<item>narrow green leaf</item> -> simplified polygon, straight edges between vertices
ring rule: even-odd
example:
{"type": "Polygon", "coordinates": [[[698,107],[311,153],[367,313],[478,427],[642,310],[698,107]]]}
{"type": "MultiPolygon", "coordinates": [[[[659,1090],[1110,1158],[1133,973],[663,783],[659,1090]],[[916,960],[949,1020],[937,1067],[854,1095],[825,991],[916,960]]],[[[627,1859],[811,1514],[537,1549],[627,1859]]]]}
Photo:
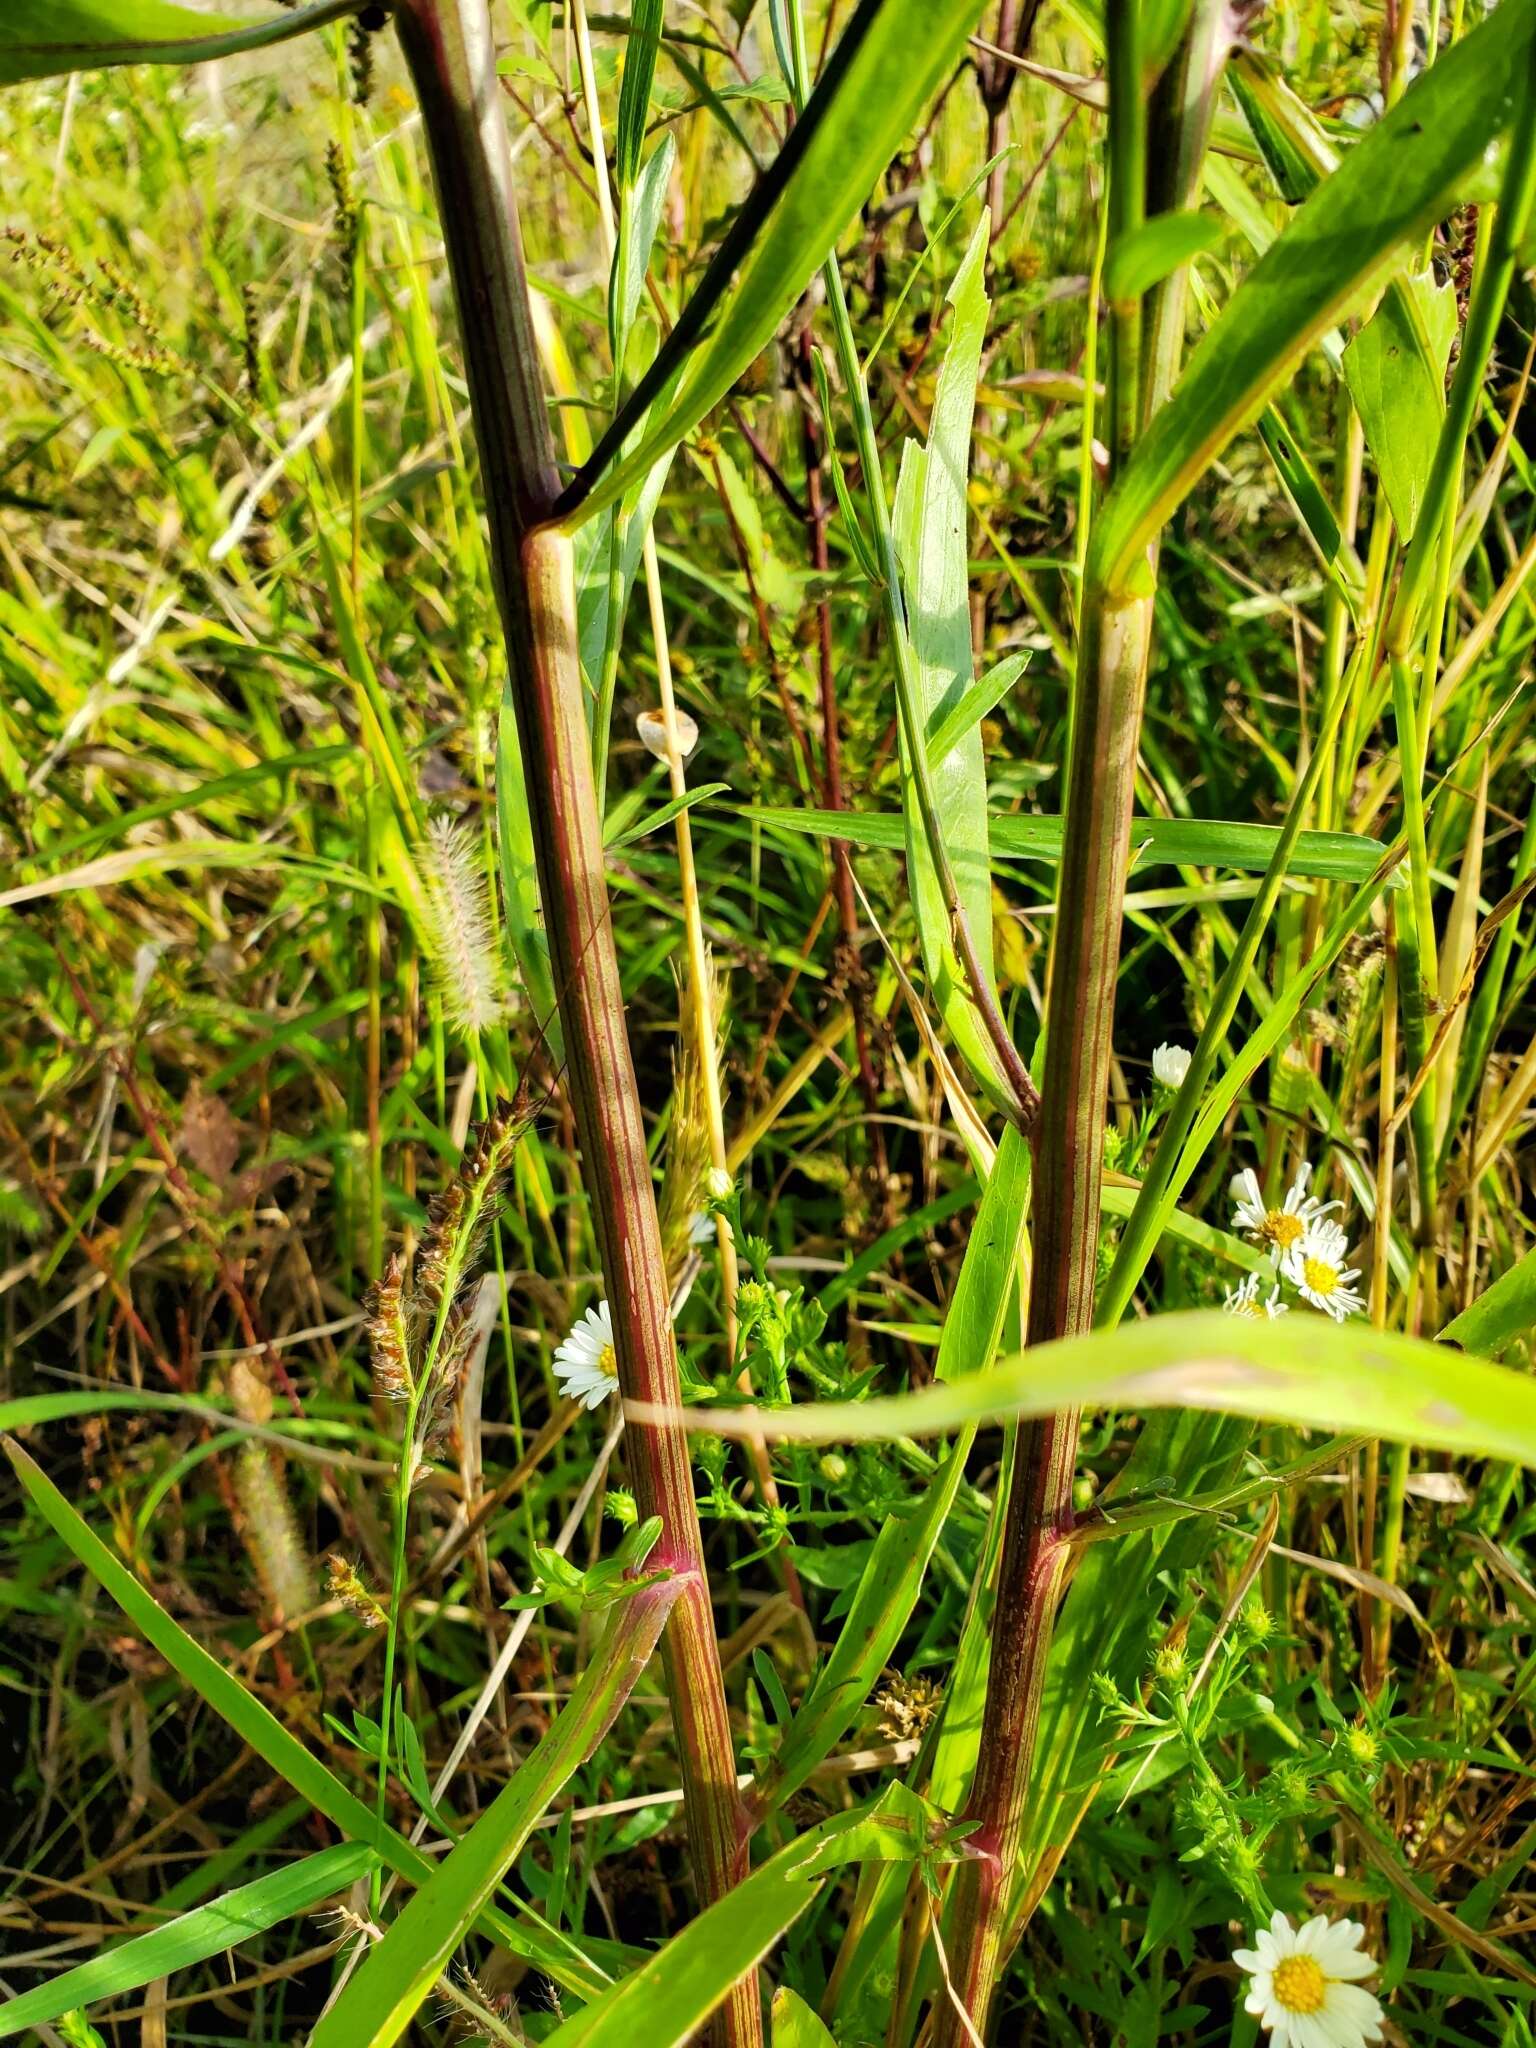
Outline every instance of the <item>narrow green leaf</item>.
{"type": "Polygon", "coordinates": [[[1133,304],[1173,272],[1197,256],[1217,249],[1225,238],[1221,224],[1211,216],[1190,210],[1156,215],[1114,243],[1107,253],[1103,276],[1105,296],[1113,303],[1133,304]]]}
{"type": "Polygon", "coordinates": [[[1439,286],[1427,270],[1403,280],[1399,289],[1386,293],[1378,310],[1344,350],[1343,370],[1400,537],[1410,539],[1416,525],[1446,408],[1446,372],[1456,328],[1456,292],[1449,282],[1439,286]]]}
{"type": "Polygon", "coordinates": [[[1239,288],[1197,348],[1169,403],[1155,416],[1100,513],[1091,548],[1091,580],[1108,591],[1124,591],[1148,544],[1233,435],[1255,417],[1322,333],[1350,306],[1387,278],[1407,244],[1453,209],[1461,180],[1512,118],[1517,94],[1525,89],[1536,32],[1536,0],[1507,0],[1418,78],[1397,105],[1356,144],[1336,171],[1319,185],[1239,288]]]}
{"type": "Polygon", "coordinates": [[[1351,1434],[1372,1435],[1470,1456],[1493,1456],[1536,1466],[1536,1379],[1467,1355],[1449,1356],[1441,1345],[1301,1312],[1268,1323],[1211,1311],[1156,1317],[1036,1347],[987,1374],[863,1402],[809,1405],[771,1412],[710,1409],[707,1427],[719,1434],[748,1437],[760,1431],[795,1442],[833,1443],[943,1434],[969,1423],[1083,1407],[1131,1410],[1186,1406],[1351,1434]]]}
{"type": "MultiPolygon", "coordinates": [[[[903,791],[909,887],[927,980],[952,1038],[983,1085],[995,1082],[996,1065],[955,952],[948,906],[929,843],[929,828],[908,755],[908,735],[946,727],[973,685],[968,576],[966,488],[976,387],[989,307],[984,284],[989,221],[984,211],[948,294],[950,334],[935,388],[927,447],[905,443],[893,511],[915,700],[902,721],[903,791]]],[[[992,907],[984,753],[979,728],[966,724],[949,750],[928,749],[928,766],[939,824],[983,978],[993,983],[992,907]]]]}
{"type": "Polygon", "coordinates": [[[729,791],[730,785],[723,783],[708,783],[687,791],[681,798],[673,798],[605,841],[608,850],[615,851],[654,833],[669,823],[682,812],[700,803],[729,791]]]}
{"type": "MultiPolygon", "coordinates": [[[[105,1546],[22,1447],[7,1439],[3,1446],[27,1494],[67,1546],[165,1660],[264,1761],[355,1842],[370,1846],[385,1864],[412,1885],[421,1885],[436,1869],[433,1863],[360,1800],[214,1657],[185,1632],[105,1546]]],[[[495,1938],[547,1971],[556,1981],[588,1995],[607,1981],[576,1945],[543,1928],[519,1926],[498,1910],[487,1908],[483,1920],[495,1938]]]]}
{"type": "Polygon", "coordinates": [[[630,190],[638,176],[660,40],[665,0],[633,0],[615,127],[615,179],[622,195],[630,190]]]}
{"type": "Polygon", "coordinates": [[[802,1834],[694,1920],[651,1959],[545,2038],[554,2048],[678,2048],[690,2039],[736,1980],[752,1967],[816,1897],[830,1873],[850,1865],[874,1861],[910,1862],[927,1852],[941,1816],[898,1782],[867,1806],[839,1815],[802,1834]]]}
{"type": "MultiPolygon", "coordinates": [[[[1266,872],[1280,828],[1225,821],[1136,818],[1131,829],[1136,873],[1163,864],[1226,868],[1258,873],[1266,872]]],[[[822,839],[839,838],[854,846],[898,851],[905,843],[905,821],[894,812],[841,811],[757,805],[744,808],[744,814],[761,822],[822,839]]],[[[1298,838],[1289,872],[1307,878],[1360,882],[1371,876],[1387,852],[1386,846],[1370,838],[1338,833],[1302,832],[1298,838]]],[[[1060,816],[992,816],[989,825],[990,851],[994,859],[1028,859],[1055,863],[1061,855],[1062,823],[1060,816]]]]}
{"type": "Polygon", "coordinates": [[[835,439],[834,416],[826,368],[821,349],[813,348],[811,355],[828,457],[835,493],[853,551],[866,581],[874,591],[883,587],[884,576],[850,495],[835,439]]]}
{"type": "Polygon", "coordinates": [[[6,0],[0,15],[0,85],[80,70],[140,62],[183,64],[198,63],[279,42],[357,12],[364,0],[323,0],[290,12],[222,15],[173,4],[169,0],[6,0]]]}
{"type": "Polygon", "coordinates": [[[463,1939],[489,1903],[505,1871],[515,1863],[542,1814],[603,1737],[646,1666],[679,1589],[675,1581],[648,1586],[615,1608],[613,1622],[562,1711],[489,1808],[409,1901],[309,2038],[312,2048],[388,2048],[401,2037],[463,1939]]]}
{"type": "Polygon", "coordinates": [[[1323,565],[1353,615],[1357,617],[1364,590],[1364,568],[1354,547],[1345,541],[1328,498],[1299,441],[1273,406],[1261,415],[1257,427],[1292,506],[1317,551],[1323,565]]]}
{"type": "Polygon", "coordinates": [[[634,326],[665,205],[667,191],[676,157],[676,144],[669,133],[648,159],[631,186],[622,192],[619,240],[614,259],[614,291],[618,316],[615,332],[627,338],[634,326]]]}
{"type": "Polygon", "coordinates": [[[1269,95],[1257,90],[1260,83],[1285,91],[1284,81],[1271,71],[1270,77],[1240,61],[1232,65],[1227,75],[1234,96],[1281,197],[1288,205],[1301,205],[1318,183],[1318,170],[1314,155],[1303,147],[1289,125],[1276,119],[1267,102],[1269,95]]]}
{"type": "Polygon", "coordinates": [[[36,1989],[0,2005],[0,2039],[43,2026],[72,2010],[118,1996],[221,1953],[287,1919],[308,1912],[367,1873],[378,1861],[373,1849],[351,1841],[330,1847],[268,1874],[155,1929],[109,1949],[36,1989]]]}
{"type": "Polygon", "coordinates": [[[574,509],[571,518],[583,522],[614,501],[665,452],[675,446],[724,396],[773,335],[875,185],[931,94],[959,59],[981,9],[981,0],[866,0],[844,35],[862,29],[859,43],[835,84],[834,95],[745,263],[714,329],[700,349],[673,403],[624,457],[574,509]]]}

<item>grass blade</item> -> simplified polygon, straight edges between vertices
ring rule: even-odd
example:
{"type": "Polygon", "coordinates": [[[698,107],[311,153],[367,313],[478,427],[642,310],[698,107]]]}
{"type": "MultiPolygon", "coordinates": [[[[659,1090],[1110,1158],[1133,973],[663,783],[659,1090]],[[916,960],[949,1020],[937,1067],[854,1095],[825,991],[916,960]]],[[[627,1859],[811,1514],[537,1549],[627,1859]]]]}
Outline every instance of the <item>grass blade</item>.
{"type": "Polygon", "coordinates": [[[558,1717],[494,1802],[410,1900],[311,2036],[311,2048],[348,2048],[360,2041],[384,2048],[398,2040],[517,1857],[544,1811],[602,1738],[646,1666],[680,1588],[664,1582],[632,1594],[618,1607],[607,1635],[558,1717]]]}
{"type": "MultiPolygon", "coordinates": [[[[852,1725],[912,1615],[937,1541],[958,1492],[974,1431],[965,1429],[913,1512],[889,1517],[877,1537],[836,1645],[758,1786],[754,1804],[762,1812],[773,1810],[800,1787],[852,1725]]],[[[935,1370],[941,1381],[985,1371],[996,1353],[1017,1275],[1030,1176],[1029,1144],[1013,1126],[1006,1127],[977,1215],[945,1323],[935,1370]]]]}
{"type": "Polygon", "coordinates": [[[937,1814],[898,1783],[870,1804],[826,1821],[795,1840],[697,1918],[654,1957],[546,2038],[560,2048],[631,2048],[637,2040],[650,2048],[674,2048],[691,2038],[738,1977],[753,1966],[814,1899],[831,1871],[870,1861],[910,1862],[927,1851],[937,1814]]]}
{"type": "Polygon", "coordinates": [[[1201,1311],[1165,1316],[1034,1347],[988,1374],[896,1396],[775,1411],[709,1411],[710,1430],[734,1437],[758,1433],[799,1442],[883,1441],[901,1435],[929,1436],[1004,1417],[1041,1415],[1079,1406],[1127,1409],[1191,1407],[1349,1434],[1371,1435],[1474,1457],[1497,1457],[1536,1466],[1536,1382],[1521,1373],[1467,1356],[1451,1372],[1443,1346],[1304,1313],[1271,1322],[1201,1311]]]}
{"type": "MultiPolygon", "coordinates": [[[[258,1755],[354,1842],[370,1847],[382,1862],[414,1886],[424,1883],[435,1871],[432,1861],[384,1823],[209,1653],[190,1637],[110,1552],[21,1446],[7,1440],[3,1446],[27,1494],[72,1552],[170,1665],[258,1755]]],[[[589,1994],[606,1980],[573,1945],[544,1930],[517,1926],[500,1912],[488,1909],[484,1919],[495,1937],[572,1988],[589,1994]]]]}
{"type": "Polygon", "coordinates": [[[765,346],[868,195],[928,98],[963,52],[965,39],[981,10],[979,0],[884,0],[835,84],[830,101],[744,267],[723,313],[669,408],[626,457],[585,496],[563,507],[578,524],[615,502],[659,457],[678,443],[721,399],[765,346]]]}
{"type": "Polygon", "coordinates": [[[158,1928],[119,1944],[42,1986],[0,2006],[0,2039],[42,2026],[68,2012],[140,1988],[156,1979],[215,1956],[287,1919],[304,1914],[367,1873],[378,1861],[374,1849],[353,1841],[332,1846],[241,1887],[158,1928]]]}
{"type": "Polygon", "coordinates": [[[0,86],[82,69],[144,62],[197,64],[279,42],[358,12],[364,0],[323,0],[288,14],[223,16],[171,4],[167,0],[10,0],[0,24],[0,86]]]}
{"type": "MultiPolygon", "coordinates": [[[[1136,818],[1131,829],[1136,872],[1160,864],[1228,868],[1260,874],[1268,870],[1281,827],[1226,821],[1136,818]]],[[[744,810],[745,817],[820,839],[842,839],[854,846],[901,851],[905,843],[905,825],[898,813],[753,805],[744,810]]],[[[1360,834],[1302,831],[1287,867],[1290,874],[1315,879],[1361,882],[1372,876],[1388,850],[1383,843],[1360,834]]],[[[1060,859],[1064,825],[1060,816],[993,816],[988,826],[993,859],[1031,859],[1054,863],[1060,859]]],[[[1403,887],[1402,879],[1394,874],[1385,886],[1403,887]]]]}

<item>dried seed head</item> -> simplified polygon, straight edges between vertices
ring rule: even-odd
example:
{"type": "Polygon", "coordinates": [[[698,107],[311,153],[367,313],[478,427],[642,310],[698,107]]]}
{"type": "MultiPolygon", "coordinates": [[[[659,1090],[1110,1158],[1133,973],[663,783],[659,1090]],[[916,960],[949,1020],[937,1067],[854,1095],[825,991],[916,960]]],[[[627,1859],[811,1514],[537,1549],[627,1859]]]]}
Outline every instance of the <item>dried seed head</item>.
{"type": "Polygon", "coordinates": [[[348,32],[348,59],[354,103],[366,107],[371,96],[374,78],[372,27],[365,16],[353,19],[348,32]]]}
{"type": "Polygon", "coordinates": [[[403,1258],[398,1252],[392,1253],[366,1304],[368,1335],[371,1349],[373,1381],[376,1394],[382,1399],[403,1400],[410,1396],[414,1385],[410,1361],[410,1311],[405,1291],[403,1258]]]}
{"type": "Polygon", "coordinates": [[[433,1202],[430,1228],[422,1246],[418,1270],[422,1290],[429,1299],[440,1301],[445,1293],[454,1293],[470,1268],[482,1235],[494,1216],[497,1200],[523,1126],[506,1103],[499,1103],[491,1115],[471,1130],[457,1175],[433,1202]]]}

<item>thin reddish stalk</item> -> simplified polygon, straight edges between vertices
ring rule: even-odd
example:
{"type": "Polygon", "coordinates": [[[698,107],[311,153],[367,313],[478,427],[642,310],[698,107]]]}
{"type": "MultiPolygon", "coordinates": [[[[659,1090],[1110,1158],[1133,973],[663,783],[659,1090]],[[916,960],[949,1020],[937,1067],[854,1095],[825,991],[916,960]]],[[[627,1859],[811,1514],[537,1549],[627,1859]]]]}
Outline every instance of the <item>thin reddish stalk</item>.
{"type": "MultiPolygon", "coordinates": [[[[485,489],[493,568],[524,765],[538,874],[587,1193],[612,1315],[618,1372],[625,1398],[676,1410],[680,1391],[665,1265],[611,927],[600,826],[577,651],[571,542],[546,525],[559,488],[528,297],[487,0],[397,0],[398,30],[421,102],[457,301],[485,489]]],[[[703,1556],[686,1434],[678,1427],[634,1424],[625,1441],[640,1514],[661,1516],[664,1533],[648,1564],[672,1570],[681,1588],[662,1643],[678,1745],[696,1882],[706,1903],[723,1895],[746,1871],[746,1848],[730,1727],[703,1556]]],[[[737,1983],[721,2012],[722,2039],[755,2048],[763,2033],[755,1975],[737,1983]]]]}

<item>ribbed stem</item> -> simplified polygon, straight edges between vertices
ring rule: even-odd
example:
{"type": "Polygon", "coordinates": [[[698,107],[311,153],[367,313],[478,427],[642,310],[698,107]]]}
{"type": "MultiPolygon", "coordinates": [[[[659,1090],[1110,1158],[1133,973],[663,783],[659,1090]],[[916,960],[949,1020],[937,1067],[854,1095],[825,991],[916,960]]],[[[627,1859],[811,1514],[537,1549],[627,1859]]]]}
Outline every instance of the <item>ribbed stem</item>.
{"type": "MultiPolygon", "coordinates": [[[[524,767],[537,870],[567,1056],[567,1071],[597,1243],[611,1308],[619,1377],[626,1398],[675,1410],[680,1394],[665,1267],[609,913],[603,850],[577,652],[574,570],[570,540],[542,527],[559,489],[532,324],[487,0],[396,0],[400,38],[420,99],[456,296],[482,467],[493,570],[524,767]]],[[[663,1645],[697,1885],[704,1901],[716,1900],[745,1873],[745,1849],[731,1735],[703,1557],[686,1434],[676,1426],[633,1425],[626,1436],[627,1454],[641,1516],[661,1516],[665,1531],[648,1564],[673,1570],[681,1584],[663,1645]]],[[[739,1982],[721,2013],[722,2039],[751,2047],[763,2038],[755,1976],[739,1982]]]]}
{"type": "MultiPolygon", "coordinates": [[[[1033,1269],[1026,1336],[1030,1345],[1087,1332],[1094,1322],[1105,1113],[1140,730],[1154,609],[1155,561],[1149,557],[1134,596],[1111,595],[1094,571],[1091,546],[1084,580],[1060,871],[1035,1140],[1033,1269]]],[[[1031,1767],[1052,1631],[1068,1550],[1078,1417],[1069,1411],[1021,1427],[1015,1447],[978,1762],[966,1811],[971,1857],[957,1868],[946,1913],[951,1985],[934,2005],[933,2048],[975,2048],[1013,1935],[1010,1912],[1024,1841],[1031,1767]]],[[[1158,208],[1186,205],[1198,179],[1231,27],[1219,0],[1198,4],[1160,103],[1159,148],[1149,153],[1136,0],[1107,0],[1106,27],[1110,96],[1108,248],[1135,231],[1144,217],[1150,166],[1158,208]]],[[[1143,419],[1165,399],[1177,367],[1183,282],[1170,279],[1152,308],[1150,355],[1143,353],[1144,310],[1139,297],[1110,303],[1107,408],[1115,475],[1127,458],[1143,419]]]]}

